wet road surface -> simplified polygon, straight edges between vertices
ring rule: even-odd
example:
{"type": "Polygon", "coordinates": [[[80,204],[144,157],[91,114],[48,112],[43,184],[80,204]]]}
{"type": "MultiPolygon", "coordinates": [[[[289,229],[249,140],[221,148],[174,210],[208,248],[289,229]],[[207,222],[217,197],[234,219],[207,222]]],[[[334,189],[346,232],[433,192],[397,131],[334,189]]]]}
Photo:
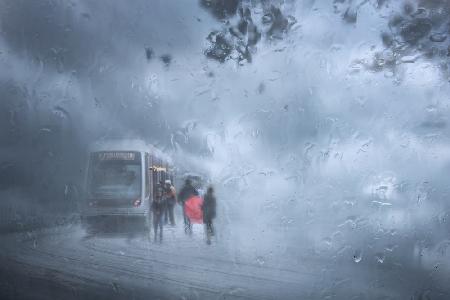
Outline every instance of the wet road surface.
{"type": "Polygon", "coordinates": [[[209,246],[205,243],[202,226],[196,225],[191,236],[185,234],[181,226],[166,229],[163,243],[155,242],[143,233],[134,236],[110,234],[89,236],[79,224],[31,232],[2,235],[0,244],[1,280],[0,291],[3,299],[210,299],[393,299],[398,299],[407,294],[409,284],[398,278],[393,281],[388,271],[381,269],[363,270],[355,264],[340,264],[335,261],[300,252],[295,260],[280,257],[274,264],[235,251],[239,246],[216,240],[209,246]]]}

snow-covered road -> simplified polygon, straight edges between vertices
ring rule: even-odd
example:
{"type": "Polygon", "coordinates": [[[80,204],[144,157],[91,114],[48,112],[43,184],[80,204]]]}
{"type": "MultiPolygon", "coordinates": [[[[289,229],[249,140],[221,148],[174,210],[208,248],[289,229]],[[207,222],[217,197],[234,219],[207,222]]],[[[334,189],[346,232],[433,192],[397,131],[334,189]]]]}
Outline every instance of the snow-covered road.
{"type": "Polygon", "coordinates": [[[281,258],[274,263],[247,259],[245,253],[238,255],[239,251],[231,250],[240,245],[230,246],[218,239],[210,247],[204,242],[202,226],[196,225],[192,236],[185,235],[181,226],[166,229],[163,243],[151,241],[144,233],[133,236],[115,234],[88,236],[79,225],[42,230],[38,232],[9,234],[1,237],[1,291],[6,298],[15,299],[19,298],[66,299],[74,298],[173,299],[353,299],[379,299],[374,297],[388,297],[382,299],[399,299],[408,293],[409,284],[406,279],[394,278],[392,270],[380,268],[367,270],[363,265],[339,262],[299,251],[297,259],[289,263],[281,258]]]}

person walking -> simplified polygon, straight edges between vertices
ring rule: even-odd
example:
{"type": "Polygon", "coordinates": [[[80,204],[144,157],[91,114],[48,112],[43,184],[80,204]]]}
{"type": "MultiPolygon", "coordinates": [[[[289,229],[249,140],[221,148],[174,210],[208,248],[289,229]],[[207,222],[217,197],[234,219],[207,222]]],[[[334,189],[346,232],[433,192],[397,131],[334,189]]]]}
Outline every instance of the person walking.
{"type": "Polygon", "coordinates": [[[165,213],[164,214],[164,218],[165,224],[168,224],[169,220],[171,226],[175,226],[174,212],[174,208],[176,201],[176,191],[170,180],[165,180],[164,190],[164,194],[166,205],[165,213]]]}
{"type": "Polygon", "coordinates": [[[163,235],[163,215],[165,207],[165,205],[163,195],[163,188],[161,184],[160,182],[156,187],[155,190],[155,196],[152,203],[151,207],[153,215],[154,240],[157,241],[158,229],[159,227],[159,237],[160,241],[162,241],[163,235]]]}
{"type": "Polygon", "coordinates": [[[192,182],[190,179],[186,179],[184,185],[180,191],[178,197],[178,201],[181,206],[182,206],[183,210],[183,214],[185,229],[185,233],[191,233],[192,231],[192,225],[189,218],[186,214],[185,203],[190,197],[194,196],[198,196],[199,194],[198,192],[192,184],[192,182]]]}
{"type": "Polygon", "coordinates": [[[203,217],[203,221],[205,225],[205,229],[207,241],[207,245],[211,244],[211,236],[214,236],[214,231],[213,220],[216,216],[216,198],[214,194],[214,191],[212,187],[208,187],[207,192],[204,197],[202,207],[203,217]]]}

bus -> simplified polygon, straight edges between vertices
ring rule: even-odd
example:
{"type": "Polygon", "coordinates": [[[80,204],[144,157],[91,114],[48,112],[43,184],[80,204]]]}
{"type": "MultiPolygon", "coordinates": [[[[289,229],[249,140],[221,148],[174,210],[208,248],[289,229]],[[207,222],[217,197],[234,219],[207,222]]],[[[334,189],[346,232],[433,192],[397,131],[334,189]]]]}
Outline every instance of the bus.
{"type": "Polygon", "coordinates": [[[112,141],[96,144],[90,149],[89,154],[86,180],[85,199],[81,215],[84,224],[90,226],[100,217],[111,216],[134,217],[143,220],[146,228],[150,229],[151,220],[150,207],[158,183],[163,182],[168,179],[173,182],[174,176],[169,158],[152,146],[140,141],[120,140],[122,141],[112,141]]]}

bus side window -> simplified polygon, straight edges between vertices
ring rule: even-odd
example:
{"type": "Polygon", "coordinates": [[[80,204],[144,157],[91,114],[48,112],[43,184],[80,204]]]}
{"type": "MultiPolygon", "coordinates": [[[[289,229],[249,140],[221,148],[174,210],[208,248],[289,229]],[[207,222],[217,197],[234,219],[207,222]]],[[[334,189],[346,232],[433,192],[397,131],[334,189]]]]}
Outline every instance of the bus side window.
{"type": "MultiPolygon", "coordinates": [[[[162,178],[160,179],[164,182],[165,182],[167,178],[166,174],[167,176],[167,171],[162,171],[161,174],[162,178]]],[[[161,165],[164,168],[166,168],[166,163],[163,161],[162,160],[161,165]]]]}
{"type": "Polygon", "coordinates": [[[157,186],[159,181],[158,180],[158,171],[153,168],[157,166],[157,158],[156,160],[153,156],[152,168],[152,172],[153,188],[153,193],[155,196],[157,186]]]}
{"type": "Polygon", "coordinates": [[[145,197],[149,197],[150,193],[150,180],[151,180],[150,176],[150,172],[149,167],[150,167],[149,158],[149,154],[147,153],[145,153],[145,190],[145,197]]]}

